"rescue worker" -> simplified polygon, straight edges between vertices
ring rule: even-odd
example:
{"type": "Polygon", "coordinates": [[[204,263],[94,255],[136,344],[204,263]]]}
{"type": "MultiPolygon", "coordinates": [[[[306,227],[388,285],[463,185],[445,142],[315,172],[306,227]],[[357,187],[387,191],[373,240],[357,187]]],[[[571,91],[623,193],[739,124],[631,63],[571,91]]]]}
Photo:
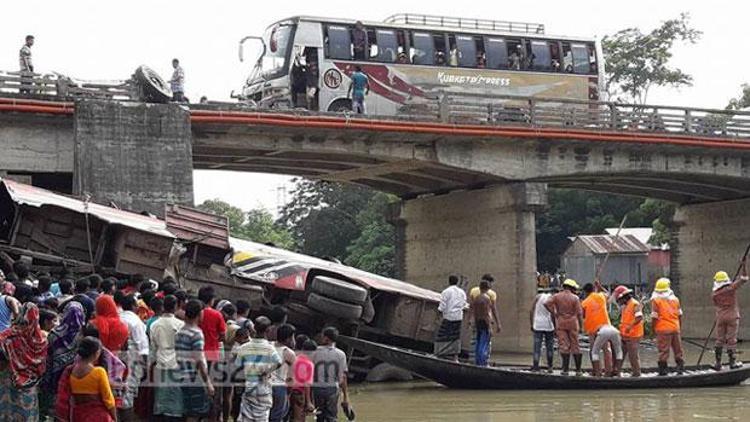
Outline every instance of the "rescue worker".
{"type": "Polygon", "coordinates": [[[718,371],[721,370],[722,354],[723,348],[726,348],[729,359],[729,365],[732,370],[742,366],[742,363],[737,364],[736,354],[738,327],[740,317],[739,308],[737,300],[737,289],[743,285],[748,281],[748,277],[745,258],[743,259],[741,276],[733,281],[729,277],[725,271],[720,271],[715,274],[713,287],[712,298],[716,311],[716,337],[715,350],[716,360],[714,369],[718,371]]]}
{"type": "Polygon", "coordinates": [[[657,342],[659,375],[668,375],[668,360],[671,348],[676,364],[677,374],[680,375],[684,372],[684,366],[683,353],[681,343],[681,318],[682,312],[679,299],[676,297],[671,289],[671,281],[667,278],[660,278],[656,283],[654,291],[651,297],[652,319],[657,342]]]}
{"type": "Polygon", "coordinates": [[[633,296],[633,291],[625,286],[619,286],[613,291],[613,296],[621,310],[621,316],[619,329],[623,345],[623,355],[629,359],[631,370],[631,377],[641,377],[639,353],[639,345],[644,333],[644,326],[642,306],[633,296]]]}
{"type": "Polygon", "coordinates": [[[579,298],[576,294],[579,287],[576,281],[571,279],[566,279],[563,283],[563,290],[550,298],[544,305],[552,315],[556,323],[556,330],[562,362],[562,368],[561,375],[568,375],[571,354],[573,356],[575,364],[576,376],[582,376],[581,369],[582,357],[578,341],[578,334],[580,329],[583,312],[579,298]]]}
{"type": "MultiPolygon", "coordinates": [[[[607,308],[608,295],[604,291],[599,281],[597,279],[594,284],[587,283],[583,289],[586,296],[581,305],[583,312],[583,327],[585,332],[589,338],[589,344],[593,345],[596,340],[597,333],[602,326],[611,324],[607,308]]],[[[605,371],[608,375],[612,373],[612,356],[609,347],[606,342],[604,345],[604,363],[605,371]]],[[[593,354],[591,357],[593,366],[593,354]]]]}
{"type": "Polygon", "coordinates": [[[593,377],[599,377],[602,375],[601,368],[600,356],[602,352],[607,353],[610,346],[615,352],[614,366],[611,372],[607,372],[607,376],[619,377],[622,363],[623,356],[621,338],[619,331],[609,323],[600,326],[594,336],[595,340],[591,346],[591,358],[593,370],[593,377]]]}

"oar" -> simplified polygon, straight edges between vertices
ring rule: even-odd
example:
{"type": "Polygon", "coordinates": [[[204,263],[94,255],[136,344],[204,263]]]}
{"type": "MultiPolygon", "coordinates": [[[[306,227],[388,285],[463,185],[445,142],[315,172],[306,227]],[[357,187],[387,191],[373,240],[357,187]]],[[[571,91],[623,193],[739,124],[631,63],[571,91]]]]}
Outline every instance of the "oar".
{"type": "MultiPolygon", "coordinates": [[[[595,284],[597,281],[600,287],[601,285],[601,281],[600,279],[601,275],[610,255],[611,251],[607,251],[604,259],[598,269],[594,279],[595,284]]],[[[616,243],[619,238],[621,232],[626,222],[627,214],[625,214],[618,229],[616,233],[613,241],[613,245],[616,246],[616,243]]]]}
{"type": "MultiPolygon", "coordinates": [[[[710,330],[706,338],[697,362],[696,366],[700,366],[703,357],[709,342],[711,338],[716,327],[716,320],[710,330]]],[[[750,245],[749,243],[741,260],[741,262],[732,280],[734,280],[738,277],[741,270],[745,261],[750,253],[750,245]]]]}

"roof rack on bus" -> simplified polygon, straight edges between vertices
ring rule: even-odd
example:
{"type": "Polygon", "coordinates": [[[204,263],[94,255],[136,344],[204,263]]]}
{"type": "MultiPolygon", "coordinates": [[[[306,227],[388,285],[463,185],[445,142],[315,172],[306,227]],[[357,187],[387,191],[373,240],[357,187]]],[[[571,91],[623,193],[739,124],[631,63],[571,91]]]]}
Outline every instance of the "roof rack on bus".
{"type": "Polygon", "coordinates": [[[483,19],[450,17],[442,16],[419,14],[402,13],[390,16],[384,20],[385,23],[402,24],[408,24],[447,27],[467,29],[476,29],[539,34],[545,34],[545,24],[524,22],[500,21],[483,19]]]}

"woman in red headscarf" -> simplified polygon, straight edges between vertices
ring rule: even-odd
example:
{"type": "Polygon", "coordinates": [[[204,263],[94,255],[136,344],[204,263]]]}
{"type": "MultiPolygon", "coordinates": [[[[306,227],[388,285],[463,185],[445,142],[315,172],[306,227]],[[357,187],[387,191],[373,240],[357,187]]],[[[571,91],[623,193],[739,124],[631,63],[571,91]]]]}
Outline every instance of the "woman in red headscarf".
{"type": "Polygon", "coordinates": [[[120,318],[113,297],[108,295],[100,295],[96,302],[96,315],[92,322],[96,327],[99,332],[99,338],[103,346],[115,354],[123,350],[127,342],[129,333],[127,326],[120,318]]]}
{"type": "Polygon", "coordinates": [[[26,303],[10,328],[0,333],[0,415],[3,421],[14,421],[25,422],[38,420],[39,412],[37,384],[46,368],[47,348],[47,340],[42,334],[39,324],[39,310],[34,303],[26,303]]]}

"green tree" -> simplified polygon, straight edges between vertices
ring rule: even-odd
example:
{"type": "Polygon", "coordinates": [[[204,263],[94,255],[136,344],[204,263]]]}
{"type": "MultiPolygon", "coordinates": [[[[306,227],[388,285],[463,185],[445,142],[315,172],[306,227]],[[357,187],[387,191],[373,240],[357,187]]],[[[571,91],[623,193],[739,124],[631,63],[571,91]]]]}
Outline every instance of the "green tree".
{"type": "Polygon", "coordinates": [[[741,86],[742,92],[739,97],[731,99],[727,107],[725,107],[729,110],[739,110],[745,108],[750,107],[750,84],[744,84],[741,86]]]}
{"type": "Polygon", "coordinates": [[[197,208],[217,215],[224,216],[228,219],[229,230],[232,235],[236,235],[238,233],[245,222],[245,214],[243,210],[218,199],[210,199],[212,200],[207,200],[197,206],[197,208]]]}
{"type": "Polygon", "coordinates": [[[198,208],[218,215],[226,216],[228,220],[230,235],[238,238],[261,243],[272,243],[277,246],[283,248],[290,249],[294,247],[294,242],[291,233],[283,227],[277,225],[274,221],[272,214],[266,210],[261,208],[254,209],[246,213],[239,208],[217,199],[204,201],[198,208]]]}
{"type": "Polygon", "coordinates": [[[360,236],[361,230],[357,223],[358,214],[366,208],[370,200],[376,194],[373,190],[353,185],[302,179],[298,179],[289,203],[282,208],[278,223],[290,231],[297,247],[303,253],[320,257],[333,257],[344,261],[347,255],[347,247],[360,236]]]}
{"type": "Polygon", "coordinates": [[[361,234],[347,247],[347,256],[345,260],[347,264],[366,271],[390,277],[395,277],[395,229],[386,219],[389,205],[398,199],[385,193],[377,193],[369,201],[366,208],[359,213],[356,220],[361,234]]]}
{"type": "Polygon", "coordinates": [[[658,27],[647,33],[643,33],[639,28],[628,28],[602,38],[602,45],[606,62],[607,90],[611,98],[620,101],[634,101],[641,104],[646,102],[650,89],[656,86],[668,86],[673,87],[692,86],[693,77],[680,69],[671,67],[669,63],[673,56],[673,48],[676,43],[681,42],[693,44],[697,42],[703,33],[691,27],[689,15],[684,13],[678,18],[665,21],[658,27]]]}

